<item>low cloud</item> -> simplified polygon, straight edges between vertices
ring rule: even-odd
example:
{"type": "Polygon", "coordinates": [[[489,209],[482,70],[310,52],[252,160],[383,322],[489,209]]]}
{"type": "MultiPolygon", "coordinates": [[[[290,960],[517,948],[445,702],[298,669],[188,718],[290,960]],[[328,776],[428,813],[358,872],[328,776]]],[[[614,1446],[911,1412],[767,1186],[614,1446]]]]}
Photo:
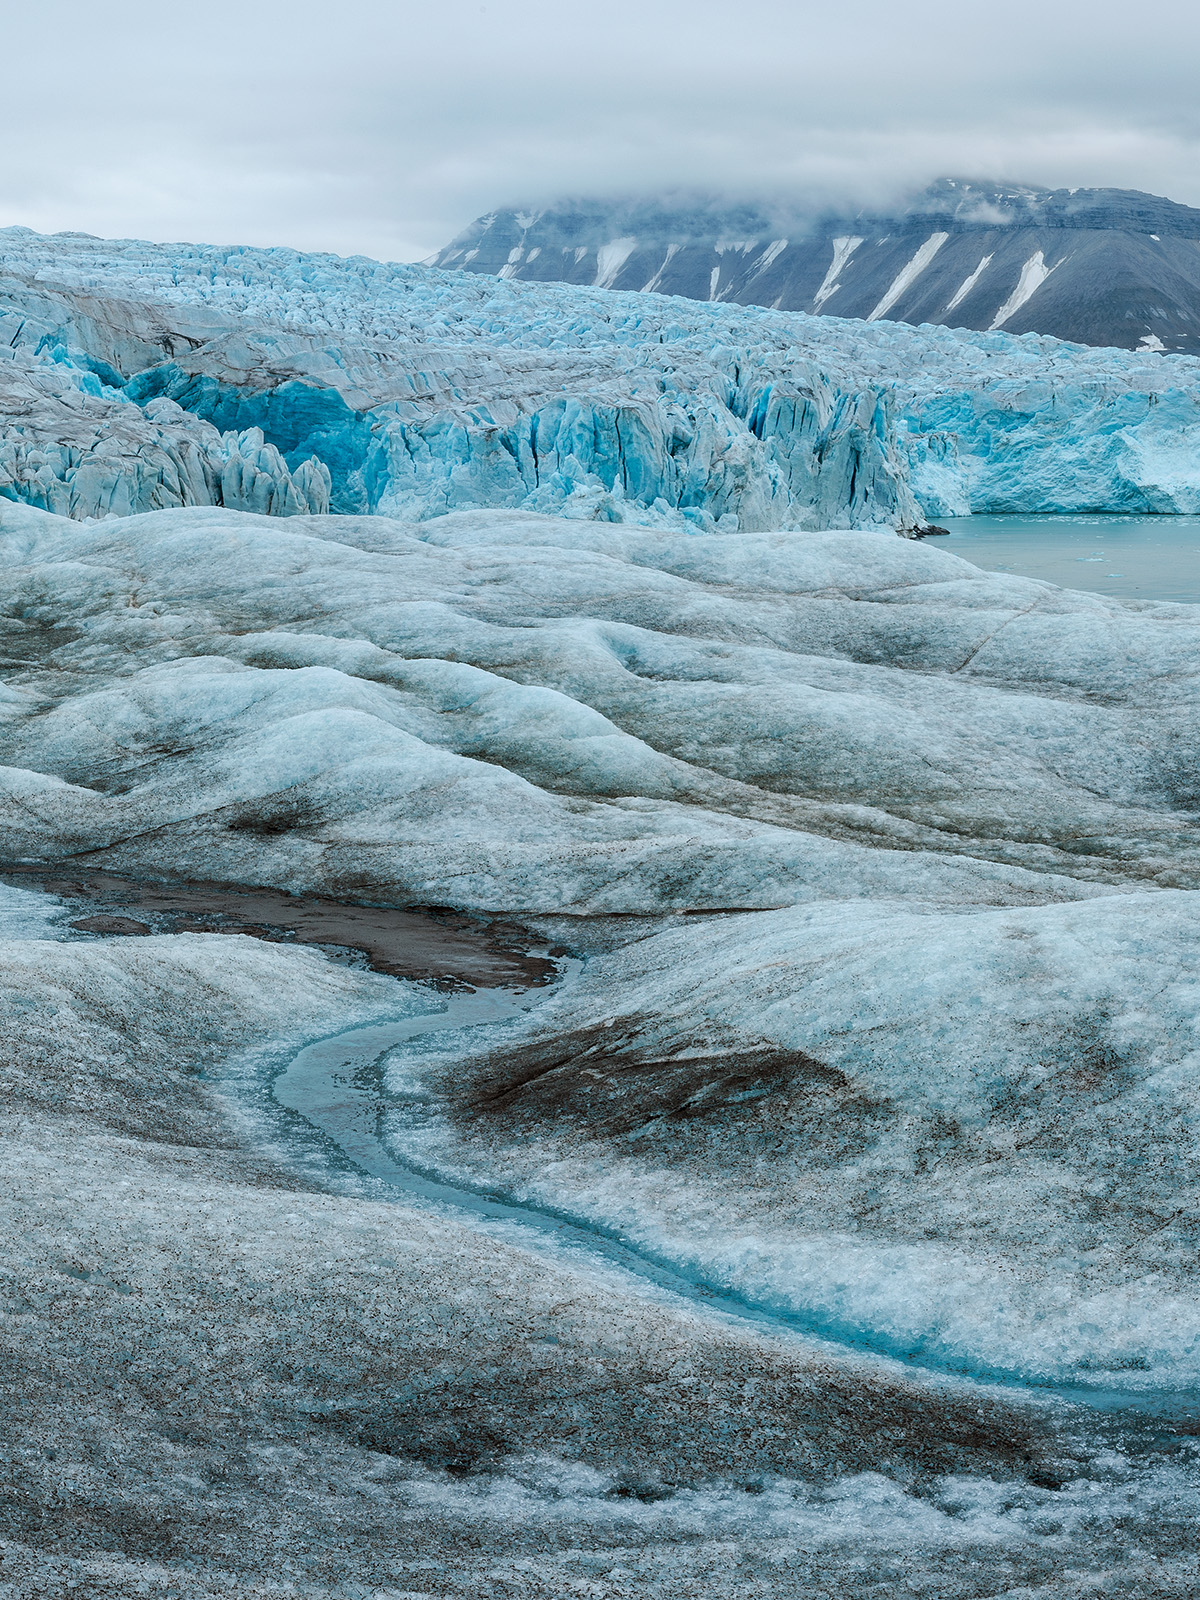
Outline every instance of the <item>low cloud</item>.
{"type": "Polygon", "coordinates": [[[1065,186],[1134,186],[1200,205],[1200,120],[1193,82],[1200,26],[1195,6],[1152,0],[1138,9],[1066,0],[1014,0],[1000,12],[924,0],[906,6],[855,0],[838,8],[777,0],[745,0],[736,8],[706,0],[617,1],[584,13],[540,0],[440,0],[438,7],[376,0],[211,3],[200,13],[137,0],[97,9],[72,0],[43,0],[36,8],[0,0],[10,72],[0,107],[0,224],[218,242],[276,243],[413,260],[432,252],[477,214],[501,203],[543,203],[565,194],[635,194],[682,187],[779,206],[882,205],[944,173],[1065,186]]]}

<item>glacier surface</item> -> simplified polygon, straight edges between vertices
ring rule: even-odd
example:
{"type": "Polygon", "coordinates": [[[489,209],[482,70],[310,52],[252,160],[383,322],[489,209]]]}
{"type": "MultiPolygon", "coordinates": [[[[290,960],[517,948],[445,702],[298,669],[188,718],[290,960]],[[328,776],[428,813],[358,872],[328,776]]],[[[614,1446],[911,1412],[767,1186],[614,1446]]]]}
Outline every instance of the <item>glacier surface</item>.
{"type": "MultiPolygon", "coordinates": [[[[255,1082],[261,1051],[293,1047],[308,1033],[431,1008],[435,994],[331,963],[314,952],[214,933],[47,942],[31,922],[0,940],[0,1007],[5,1043],[0,1229],[4,1244],[0,1453],[19,1466],[3,1506],[5,1576],[15,1594],[174,1592],[246,1600],[370,1591],[471,1597],[495,1591],[498,1569],[530,1600],[575,1593],[595,1567],[636,1569],[618,1596],[807,1597],[818,1574],[850,1570],[865,1548],[886,1569],[930,1568],[921,1595],[944,1600],[943,1569],[969,1554],[983,1572],[1040,1577],[1079,1560],[1098,1515],[1121,1525],[1154,1509],[1157,1551],[1177,1547],[1194,1475],[1185,1464],[1139,1482],[1078,1450],[1056,1409],[713,1318],[603,1264],[532,1247],[518,1230],[479,1229],[452,1214],[387,1202],[369,1185],[304,1164],[244,1107],[237,1122],[211,1088],[223,1060],[255,1082]],[[1064,1477],[1061,1490],[1028,1481],[1030,1471],[1064,1477]]],[[[1109,1566],[1135,1561],[1144,1541],[1131,1530],[1110,1540],[1109,1566]]]]}
{"type": "Polygon", "coordinates": [[[87,856],[113,868],[508,912],[645,914],[779,907],[815,898],[902,895],[1015,903],[1149,886],[1197,887],[1194,675],[1199,625],[1189,606],[1122,604],[976,568],[940,550],[871,531],[707,536],[508,512],[472,512],[410,525],[383,518],[272,518],[214,508],[179,509],[87,524],[0,501],[0,542],[9,582],[4,646],[13,662],[0,704],[4,852],[11,858],[87,856]]]}
{"type": "Polygon", "coordinates": [[[1200,365],[1193,358],[1077,346],[1050,338],[829,318],[553,284],[534,284],[282,250],[151,244],[0,229],[0,379],[15,395],[0,411],[0,494],[79,517],[203,503],[268,512],[369,512],[418,519],[483,506],[733,532],[799,527],[912,525],[942,513],[1085,511],[1193,512],[1200,508],[1200,365]]]}
{"type": "Polygon", "coordinates": [[[529,1059],[537,1089],[489,1119],[471,1097],[479,1072],[456,1059],[411,1136],[421,1164],[458,1163],[604,1223],[822,1329],[960,1368],[1059,1381],[1192,1382],[1200,1368],[1200,1296],[1193,1281],[1197,939],[1196,613],[1188,606],[1111,601],[977,568],[939,549],[874,531],[706,535],[514,512],[465,512],[417,523],[365,517],[268,517],[215,508],[177,509],[87,524],[9,503],[0,512],[9,597],[4,644],[13,661],[0,708],[0,848],[11,857],[325,893],[386,904],[430,903],[546,918],[559,931],[599,917],[650,930],[504,1044],[503,1060],[529,1059]]]}

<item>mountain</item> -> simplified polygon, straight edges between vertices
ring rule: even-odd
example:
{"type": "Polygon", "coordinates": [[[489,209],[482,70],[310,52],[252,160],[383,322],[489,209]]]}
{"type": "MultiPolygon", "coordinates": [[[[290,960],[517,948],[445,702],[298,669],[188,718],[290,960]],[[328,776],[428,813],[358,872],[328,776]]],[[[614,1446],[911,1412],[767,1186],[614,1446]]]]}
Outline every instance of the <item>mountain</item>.
{"type": "Polygon", "coordinates": [[[1142,192],[1113,189],[1054,190],[947,178],[938,181],[908,204],[889,213],[817,216],[689,198],[610,203],[568,200],[539,211],[499,210],[480,218],[428,262],[432,266],[534,281],[559,281],[845,317],[1048,334],[1087,345],[1200,353],[1200,210],[1142,192]]]}

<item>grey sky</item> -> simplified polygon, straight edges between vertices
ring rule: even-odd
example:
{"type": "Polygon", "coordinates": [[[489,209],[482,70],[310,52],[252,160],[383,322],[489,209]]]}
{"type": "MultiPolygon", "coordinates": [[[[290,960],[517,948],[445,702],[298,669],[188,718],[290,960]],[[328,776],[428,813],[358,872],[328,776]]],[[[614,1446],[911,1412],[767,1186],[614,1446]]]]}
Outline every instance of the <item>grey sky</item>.
{"type": "Polygon", "coordinates": [[[1191,0],[1013,0],[982,6],[946,0],[798,0],[609,0],[592,6],[535,0],[338,0],[211,0],[187,6],[165,0],[0,0],[0,36],[7,61],[0,103],[0,223],[157,238],[292,245],[412,260],[433,251],[473,217],[497,204],[575,193],[635,192],[682,184],[755,197],[783,193],[873,201],[945,173],[1059,184],[1140,187],[1200,206],[1200,8],[1191,0]]]}

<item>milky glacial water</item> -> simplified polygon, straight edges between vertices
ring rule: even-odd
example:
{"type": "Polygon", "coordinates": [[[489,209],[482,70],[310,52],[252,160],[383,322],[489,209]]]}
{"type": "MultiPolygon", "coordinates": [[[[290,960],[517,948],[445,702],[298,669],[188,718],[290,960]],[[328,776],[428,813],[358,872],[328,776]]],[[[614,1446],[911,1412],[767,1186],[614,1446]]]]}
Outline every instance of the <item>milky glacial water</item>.
{"type": "Polygon", "coordinates": [[[984,569],[1009,572],[1113,597],[1200,603],[1200,516],[1059,515],[1055,516],[980,516],[938,519],[950,532],[950,537],[931,539],[930,544],[950,551],[984,569]]]}

